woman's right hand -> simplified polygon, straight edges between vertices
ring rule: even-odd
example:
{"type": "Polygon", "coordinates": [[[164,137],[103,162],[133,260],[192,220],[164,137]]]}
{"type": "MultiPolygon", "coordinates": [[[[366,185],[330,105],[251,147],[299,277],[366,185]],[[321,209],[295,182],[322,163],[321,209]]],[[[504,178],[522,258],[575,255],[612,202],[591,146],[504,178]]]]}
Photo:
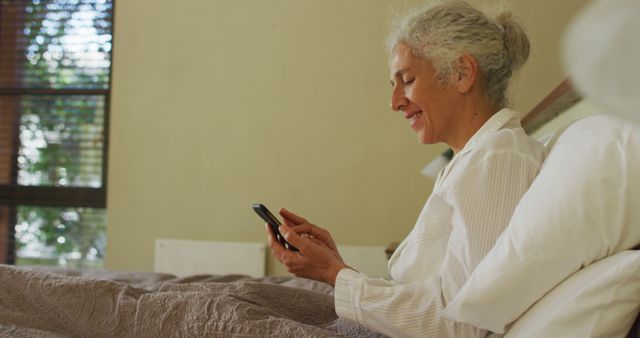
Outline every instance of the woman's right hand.
{"type": "Polygon", "coordinates": [[[283,208],[280,208],[279,213],[283,218],[284,222],[288,226],[301,237],[308,237],[314,242],[322,245],[329,249],[333,254],[337,258],[342,262],[344,262],[338,251],[336,244],[331,235],[327,230],[310,223],[304,218],[294,213],[283,208]]]}

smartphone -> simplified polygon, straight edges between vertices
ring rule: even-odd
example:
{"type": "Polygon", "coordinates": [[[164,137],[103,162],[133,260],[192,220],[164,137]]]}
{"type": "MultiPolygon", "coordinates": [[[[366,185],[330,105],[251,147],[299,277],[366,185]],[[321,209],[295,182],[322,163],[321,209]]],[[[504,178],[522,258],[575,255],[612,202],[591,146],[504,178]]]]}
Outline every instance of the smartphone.
{"type": "Polygon", "coordinates": [[[277,218],[262,204],[255,203],[252,207],[257,214],[267,223],[268,223],[270,227],[272,232],[280,244],[287,249],[293,251],[300,251],[292,245],[287,242],[286,241],[280,232],[278,228],[281,224],[277,218]]]}

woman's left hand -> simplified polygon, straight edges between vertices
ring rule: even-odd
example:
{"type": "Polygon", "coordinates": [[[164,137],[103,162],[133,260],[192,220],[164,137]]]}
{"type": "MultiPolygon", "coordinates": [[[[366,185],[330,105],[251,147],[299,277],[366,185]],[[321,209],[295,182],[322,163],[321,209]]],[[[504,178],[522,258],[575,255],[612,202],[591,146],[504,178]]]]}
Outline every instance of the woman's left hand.
{"type": "Polygon", "coordinates": [[[282,264],[286,266],[289,272],[297,276],[322,281],[334,286],[338,272],[344,268],[349,267],[337,257],[332,250],[324,245],[320,242],[310,237],[302,237],[286,225],[280,225],[279,230],[284,237],[286,241],[298,249],[298,252],[292,251],[285,248],[277,241],[267,223],[266,227],[269,238],[269,242],[272,253],[282,264]]]}

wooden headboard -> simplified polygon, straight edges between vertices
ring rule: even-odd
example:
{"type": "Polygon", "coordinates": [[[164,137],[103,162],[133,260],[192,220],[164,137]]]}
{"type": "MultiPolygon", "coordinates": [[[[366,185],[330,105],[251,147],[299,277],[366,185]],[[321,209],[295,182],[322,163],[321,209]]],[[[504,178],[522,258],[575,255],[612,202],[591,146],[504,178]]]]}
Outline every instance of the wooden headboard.
{"type": "Polygon", "coordinates": [[[582,99],[581,95],[579,95],[572,84],[569,79],[566,79],[562,82],[527,114],[523,117],[522,122],[523,127],[528,134],[531,134],[554,118],[566,111],[582,99]]]}

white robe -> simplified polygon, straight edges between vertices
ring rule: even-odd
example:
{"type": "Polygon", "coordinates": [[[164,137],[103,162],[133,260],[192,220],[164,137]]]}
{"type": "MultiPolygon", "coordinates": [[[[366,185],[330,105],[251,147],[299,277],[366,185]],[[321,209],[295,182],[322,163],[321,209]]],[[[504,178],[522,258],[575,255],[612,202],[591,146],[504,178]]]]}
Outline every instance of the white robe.
{"type": "Polygon", "coordinates": [[[381,333],[395,337],[484,337],[487,332],[466,324],[455,323],[443,317],[442,312],[464,284],[480,261],[488,252],[507,225],[517,204],[537,175],[544,157],[544,147],[523,131],[517,114],[511,110],[503,109],[490,118],[474,135],[465,146],[439,174],[432,194],[427,201],[412,231],[399,246],[389,262],[390,280],[369,277],[350,269],[342,269],[336,278],[335,295],[336,312],[340,317],[358,322],[381,333]]]}

